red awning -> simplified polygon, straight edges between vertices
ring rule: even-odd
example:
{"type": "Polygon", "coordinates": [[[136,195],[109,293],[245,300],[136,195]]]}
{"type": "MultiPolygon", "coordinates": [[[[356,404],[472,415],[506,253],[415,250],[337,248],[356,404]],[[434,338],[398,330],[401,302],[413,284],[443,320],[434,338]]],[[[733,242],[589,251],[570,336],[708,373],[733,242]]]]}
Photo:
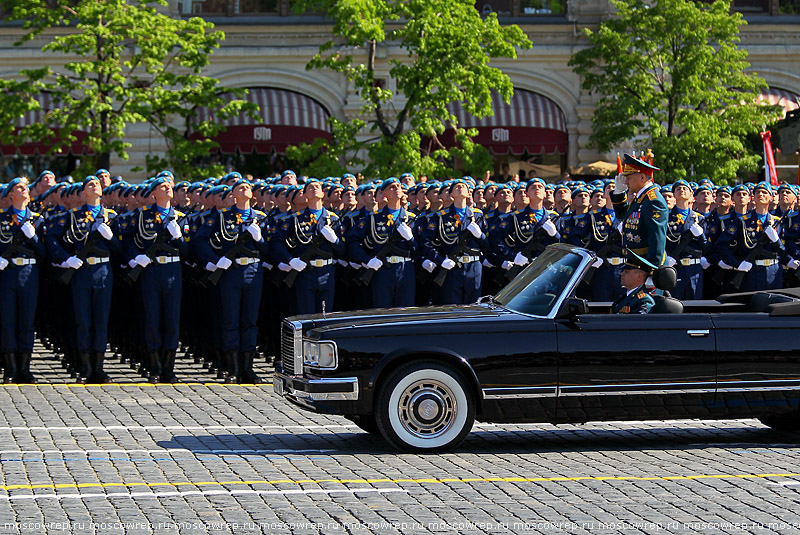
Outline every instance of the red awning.
{"type": "Polygon", "coordinates": [[[757,100],[758,103],[763,104],[775,105],[783,107],[785,114],[796,109],[800,108],[800,96],[794,92],[773,88],[769,88],[760,94],[757,100]]]}
{"type": "MultiPolygon", "coordinates": [[[[511,154],[567,153],[568,139],[565,116],[557,104],[545,96],[521,89],[516,89],[508,105],[496,92],[492,92],[492,107],[494,115],[480,119],[468,114],[458,102],[448,105],[448,110],[457,117],[459,127],[478,129],[479,135],[473,140],[496,154],[511,154]]],[[[454,138],[452,134],[439,137],[445,145],[454,143],[454,138]]]]}
{"type": "MultiPolygon", "coordinates": [[[[253,119],[243,114],[221,122],[227,129],[213,139],[219,144],[221,153],[234,153],[238,150],[243,153],[254,153],[265,154],[273,152],[283,153],[289,145],[312,142],[317,137],[330,139],[329,113],[321,104],[307,96],[287,90],[268,88],[250,88],[246,100],[259,106],[260,119],[253,119]]],[[[208,109],[202,109],[199,114],[199,121],[213,119],[213,115],[208,109]]],[[[198,138],[199,134],[192,134],[192,138],[198,138]]],[[[229,100],[235,98],[228,95],[229,100]]]]}
{"type": "MultiPolygon", "coordinates": [[[[54,144],[51,140],[35,142],[14,143],[6,145],[0,145],[0,154],[4,156],[23,155],[28,156],[36,154],[47,154],[54,144]]],[[[15,131],[18,132],[22,127],[33,124],[47,121],[46,115],[53,107],[49,93],[41,93],[35,97],[41,107],[37,110],[31,110],[27,112],[18,120],[15,131]]],[[[86,152],[86,147],[82,144],[87,134],[82,131],[75,131],[74,134],[78,139],[68,147],[63,148],[60,153],[82,154],[86,152]]],[[[56,137],[60,134],[60,128],[54,128],[54,132],[56,137]]]]}

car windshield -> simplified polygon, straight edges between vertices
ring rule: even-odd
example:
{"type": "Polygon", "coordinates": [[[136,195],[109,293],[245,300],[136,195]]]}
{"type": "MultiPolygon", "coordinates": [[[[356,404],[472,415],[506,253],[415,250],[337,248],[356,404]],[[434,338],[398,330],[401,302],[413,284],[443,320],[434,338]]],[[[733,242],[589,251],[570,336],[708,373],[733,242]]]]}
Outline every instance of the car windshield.
{"type": "Polygon", "coordinates": [[[540,316],[547,316],[568,284],[576,270],[580,266],[582,258],[579,254],[559,248],[548,248],[512,281],[497,294],[496,299],[497,303],[511,310],[522,313],[540,316]]]}

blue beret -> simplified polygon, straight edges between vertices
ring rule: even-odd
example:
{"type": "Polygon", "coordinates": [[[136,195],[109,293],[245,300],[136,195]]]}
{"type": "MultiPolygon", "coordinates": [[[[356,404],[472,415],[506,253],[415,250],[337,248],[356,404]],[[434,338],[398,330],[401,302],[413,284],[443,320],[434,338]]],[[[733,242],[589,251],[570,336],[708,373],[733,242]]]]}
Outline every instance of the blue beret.
{"type": "Polygon", "coordinates": [[[286,170],[281,173],[281,178],[291,175],[297,176],[295,172],[291,170],[286,170]]]}
{"type": "Polygon", "coordinates": [[[541,184],[546,187],[548,187],[546,183],[543,179],[538,177],[534,177],[528,181],[526,185],[526,189],[537,183],[541,184]]]}
{"type": "Polygon", "coordinates": [[[590,193],[589,189],[584,186],[577,186],[576,188],[571,191],[571,198],[574,199],[579,195],[583,193],[585,193],[591,196],[591,191],[590,193]]]}
{"type": "Polygon", "coordinates": [[[749,189],[746,184],[738,184],[732,188],[731,193],[732,195],[738,192],[743,191],[749,193],[749,189]]]}
{"type": "Polygon", "coordinates": [[[688,188],[691,192],[693,188],[688,181],[681,179],[673,183],[672,188],[674,190],[678,187],[682,186],[688,188]]]}
{"type": "Polygon", "coordinates": [[[793,192],[795,194],[795,190],[793,186],[789,184],[783,183],[776,189],[779,193],[784,190],[788,190],[793,192]]]}
{"type": "Polygon", "coordinates": [[[753,187],[753,192],[754,194],[756,190],[761,189],[765,190],[772,195],[773,191],[772,185],[765,181],[761,181],[753,187]]]}
{"type": "Polygon", "coordinates": [[[107,169],[101,168],[96,171],[95,176],[96,177],[103,173],[106,173],[110,175],[110,173],[107,169]]]}
{"type": "Polygon", "coordinates": [[[694,191],[694,195],[696,195],[701,192],[704,191],[712,192],[712,188],[705,184],[700,184],[694,191]]]}
{"type": "Polygon", "coordinates": [[[720,193],[727,193],[728,195],[732,195],[732,189],[730,186],[724,185],[726,186],[721,186],[717,189],[715,193],[719,194],[720,193]]]}
{"type": "Polygon", "coordinates": [[[382,191],[389,187],[392,184],[396,183],[400,183],[399,179],[396,177],[389,177],[383,181],[377,189],[380,191],[382,191]]]}
{"type": "MultiPolygon", "coordinates": [[[[99,180],[96,175],[89,175],[79,184],[80,186],[80,191],[83,191],[88,184],[89,182],[94,181],[99,181],[99,180]]],[[[98,171],[98,174],[101,170],[102,172],[102,169],[98,171]]]]}

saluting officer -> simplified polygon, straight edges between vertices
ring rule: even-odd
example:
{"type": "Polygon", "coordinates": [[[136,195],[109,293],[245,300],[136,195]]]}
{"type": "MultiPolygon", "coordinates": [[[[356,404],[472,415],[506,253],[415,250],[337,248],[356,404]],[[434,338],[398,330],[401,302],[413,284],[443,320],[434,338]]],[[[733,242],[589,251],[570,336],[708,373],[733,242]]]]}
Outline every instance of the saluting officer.
{"type": "Polygon", "coordinates": [[[43,221],[42,216],[28,208],[30,197],[27,178],[21,177],[12,179],[2,192],[2,198],[10,200],[11,207],[0,211],[0,276],[0,353],[3,359],[4,374],[3,383],[37,383],[30,370],[30,364],[34,342],[34,328],[39,282],[37,260],[44,257],[44,246],[37,233],[43,221]]]}
{"type": "Polygon", "coordinates": [[[182,288],[182,271],[181,258],[188,249],[179,222],[185,215],[172,207],[173,189],[168,177],[163,176],[151,181],[146,197],[154,196],[155,203],[148,207],[137,209],[119,224],[124,246],[123,260],[132,268],[138,265],[143,268],[139,280],[142,302],[144,341],[148,358],[147,366],[150,382],[178,382],[174,372],[175,359],[179,343],[182,288]]]}
{"type": "Polygon", "coordinates": [[[760,182],[754,186],[753,195],[756,207],[739,218],[733,218],[733,223],[718,240],[715,246],[716,254],[720,257],[719,266],[724,269],[742,271],[746,272],[739,290],[744,292],[782,288],[782,270],[779,263],[787,259],[784,247],[780,240],[780,219],[768,212],[772,199],[772,186],[766,182],[760,182]]]}
{"type": "Polygon", "coordinates": [[[670,292],[673,297],[680,300],[691,300],[702,299],[703,291],[703,269],[709,265],[704,256],[706,241],[702,226],[703,216],[691,209],[690,205],[693,197],[689,183],[681,179],[674,183],[672,188],[676,205],[670,210],[667,228],[666,245],[667,265],[675,267],[677,274],[677,283],[674,289],[670,292]]]}
{"type": "Polygon", "coordinates": [[[611,198],[617,218],[623,222],[623,246],[649,261],[653,266],[663,266],[666,261],[666,229],[668,217],[667,205],[657,185],[653,183],[653,173],[660,169],[625,153],[623,172],[615,177],[614,189],[611,198]]]}
{"type": "Polygon", "coordinates": [[[395,176],[383,181],[380,187],[387,204],[377,213],[370,213],[358,219],[354,227],[347,238],[348,253],[354,262],[363,264],[365,268],[376,271],[370,283],[371,305],[376,308],[405,307],[414,306],[416,280],[413,260],[416,254],[416,242],[411,228],[414,224],[415,215],[402,207],[403,191],[400,181],[395,176]],[[390,249],[379,259],[377,255],[391,238],[393,242],[390,249]],[[392,237],[395,232],[398,236],[392,237]]]}
{"type": "Polygon", "coordinates": [[[230,192],[234,206],[213,211],[195,235],[195,254],[199,262],[209,271],[223,270],[217,288],[220,297],[222,332],[222,349],[227,370],[226,383],[260,383],[261,381],[252,368],[257,348],[259,309],[263,284],[263,272],[261,256],[267,254],[267,245],[263,237],[262,224],[267,214],[250,207],[253,194],[250,182],[239,176],[225,175],[233,180],[230,192]]]}
{"type": "Polygon", "coordinates": [[[309,314],[334,310],[334,302],[335,288],[334,284],[335,260],[344,256],[345,246],[340,234],[339,217],[323,207],[323,192],[321,183],[316,180],[309,180],[304,186],[302,193],[307,205],[303,210],[281,220],[270,241],[270,254],[283,272],[294,270],[300,272],[293,285],[297,314],[309,314]],[[300,259],[305,253],[307,261],[300,259]]]}
{"type": "Polygon", "coordinates": [[[76,331],[75,339],[80,361],[78,382],[109,383],[111,379],[103,368],[108,338],[108,323],[112,296],[113,276],[110,261],[111,253],[121,253],[122,244],[109,225],[116,216],[116,212],[101,206],[102,187],[98,178],[92,175],[87,177],[79,187],[85,204],[55,217],[53,224],[47,231],[46,242],[48,251],[52,260],[66,268],[76,270],[70,281],[70,286],[76,331]]]}
{"type": "Polygon", "coordinates": [[[422,266],[426,271],[431,272],[438,267],[448,272],[442,286],[433,289],[434,304],[460,304],[473,303],[480,297],[482,272],[481,251],[490,248],[485,233],[485,223],[482,211],[467,206],[467,200],[470,196],[469,188],[465,180],[459,179],[450,184],[449,193],[452,204],[446,209],[442,209],[428,217],[426,226],[421,229],[420,243],[423,261],[422,266]]]}

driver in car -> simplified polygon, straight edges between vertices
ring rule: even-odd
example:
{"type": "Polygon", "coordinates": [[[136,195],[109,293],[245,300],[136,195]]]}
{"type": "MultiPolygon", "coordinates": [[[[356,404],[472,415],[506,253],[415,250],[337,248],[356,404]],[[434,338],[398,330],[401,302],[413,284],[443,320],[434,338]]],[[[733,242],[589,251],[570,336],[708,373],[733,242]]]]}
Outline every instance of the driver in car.
{"type": "Polygon", "coordinates": [[[655,271],[656,267],[644,258],[627,249],[626,260],[621,272],[621,283],[627,294],[613,302],[611,308],[611,313],[638,314],[647,314],[656,303],[645,287],[645,280],[655,271]]]}

